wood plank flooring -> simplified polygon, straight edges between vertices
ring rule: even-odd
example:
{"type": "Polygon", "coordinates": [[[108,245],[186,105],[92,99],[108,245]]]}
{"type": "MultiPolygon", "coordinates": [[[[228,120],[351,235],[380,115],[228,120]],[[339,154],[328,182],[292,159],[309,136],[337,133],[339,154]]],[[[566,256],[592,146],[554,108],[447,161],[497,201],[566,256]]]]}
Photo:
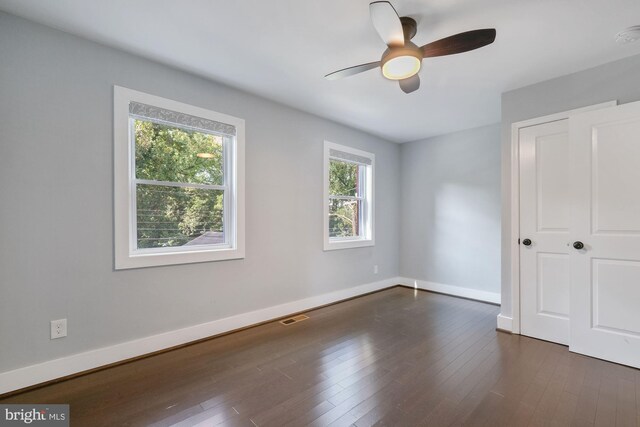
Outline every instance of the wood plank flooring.
{"type": "Polygon", "coordinates": [[[439,426],[461,425],[484,426],[640,426],[640,374],[638,370],[571,353],[564,346],[495,331],[497,306],[404,288],[395,288],[309,312],[310,319],[289,326],[271,323],[10,397],[0,403],[67,403],[71,405],[71,426],[196,426],[228,425],[233,426],[439,426]]]}

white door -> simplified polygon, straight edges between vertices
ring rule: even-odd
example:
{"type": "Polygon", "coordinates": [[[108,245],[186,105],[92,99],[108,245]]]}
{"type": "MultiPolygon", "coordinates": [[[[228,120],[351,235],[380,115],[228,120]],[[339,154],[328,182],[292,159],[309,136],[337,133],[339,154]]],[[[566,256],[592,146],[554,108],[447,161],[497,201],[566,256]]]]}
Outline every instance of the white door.
{"type": "Polygon", "coordinates": [[[572,116],[570,123],[571,193],[574,199],[571,208],[571,240],[579,248],[582,242],[584,249],[570,249],[571,269],[571,304],[570,349],[576,352],[640,368],[640,102],[572,116]]]}
{"type": "Polygon", "coordinates": [[[569,179],[569,125],[566,119],[520,129],[519,134],[520,176],[520,266],[521,334],[564,344],[569,344],[570,263],[568,246],[570,221],[569,179]]]}

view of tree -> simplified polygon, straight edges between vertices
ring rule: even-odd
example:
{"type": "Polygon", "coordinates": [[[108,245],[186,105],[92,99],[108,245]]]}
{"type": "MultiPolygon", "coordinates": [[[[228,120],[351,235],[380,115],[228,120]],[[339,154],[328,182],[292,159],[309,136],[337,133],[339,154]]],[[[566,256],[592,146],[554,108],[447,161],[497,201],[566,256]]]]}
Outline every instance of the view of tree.
{"type": "MultiPolygon", "coordinates": [[[[351,237],[359,235],[359,214],[361,207],[361,201],[357,200],[330,197],[329,204],[329,233],[330,237],[351,237]]],[[[346,162],[331,159],[329,167],[329,192],[331,196],[359,196],[358,191],[360,171],[361,166],[354,163],[346,162]]]]}
{"type": "MultiPolygon", "coordinates": [[[[137,183],[137,248],[171,247],[185,245],[204,235],[217,239],[216,243],[223,242],[224,194],[222,190],[164,185],[160,182],[218,185],[224,185],[223,140],[219,136],[142,120],[134,120],[135,152],[135,170],[137,179],[153,181],[157,183],[137,183]]],[[[360,200],[329,197],[329,232],[331,237],[350,237],[359,235],[359,214],[362,208],[360,200]]],[[[330,196],[358,196],[359,179],[362,165],[336,160],[330,160],[330,196]]]]}
{"type": "MultiPolygon", "coordinates": [[[[211,232],[221,240],[224,232],[223,216],[223,191],[221,190],[137,183],[137,234],[138,248],[181,246],[206,233],[211,232]]],[[[145,180],[199,184],[220,185],[224,184],[223,159],[223,139],[218,136],[140,120],[134,120],[136,179],[145,180]]]]}

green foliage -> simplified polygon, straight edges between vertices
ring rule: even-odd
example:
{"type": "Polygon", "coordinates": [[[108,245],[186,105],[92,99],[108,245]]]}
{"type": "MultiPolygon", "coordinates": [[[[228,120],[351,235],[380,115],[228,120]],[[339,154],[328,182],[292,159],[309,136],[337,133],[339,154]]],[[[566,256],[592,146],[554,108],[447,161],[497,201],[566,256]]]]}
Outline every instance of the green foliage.
{"type": "MultiPolygon", "coordinates": [[[[150,180],[201,184],[220,185],[224,184],[223,159],[223,146],[221,137],[135,119],[135,138],[136,178],[150,180]],[[198,157],[199,153],[205,153],[207,157],[198,157]]],[[[220,236],[223,231],[223,191],[217,190],[138,184],[137,195],[138,248],[181,246],[208,231],[215,232],[220,236]]]]}
{"type": "MultiPolygon", "coordinates": [[[[224,185],[223,141],[221,137],[208,134],[140,120],[134,120],[136,178],[146,180],[215,185],[224,185]]],[[[216,190],[159,185],[137,184],[137,197],[138,248],[168,247],[184,245],[207,232],[212,232],[221,239],[224,228],[223,220],[224,214],[223,191],[216,190]]],[[[359,223],[360,201],[339,199],[331,197],[329,201],[330,207],[330,237],[359,236],[359,223]]],[[[332,196],[357,196],[362,166],[353,163],[331,160],[329,189],[332,196]]]]}
{"type": "MultiPolygon", "coordinates": [[[[350,237],[359,235],[359,220],[360,202],[353,200],[349,200],[330,198],[329,203],[329,233],[330,237],[350,237]]],[[[353,163],[331,160],[329,167],[329,192],[331,196],[356,196],[358,191],[360,171],[361,166],[353,163]]]]}
{"type": "Polygon", "coordinates": [[[330,160],[329,187],[329,191],[330,195],[350,196],[356,196],[357,191],[359,170],[360,166],[354,163],[350,163],[336,160],[330,160]]]}
{"type": "Polygon", "coordinates": [[[182,182],[217,185],[223,185],[223,151],[222,138],[214,135],[191,131],[145,121],[135,120],[136,156],[136,178],[160,181],[182,182]],[[212,157],[206,158],[197,157],[202,152],[212,157]]]}

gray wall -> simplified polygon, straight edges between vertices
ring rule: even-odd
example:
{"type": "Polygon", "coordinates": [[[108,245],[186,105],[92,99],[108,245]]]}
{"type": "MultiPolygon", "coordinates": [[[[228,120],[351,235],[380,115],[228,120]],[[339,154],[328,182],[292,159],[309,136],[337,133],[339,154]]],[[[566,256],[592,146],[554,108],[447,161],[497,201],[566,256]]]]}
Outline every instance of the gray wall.
{"type": "Polygon", "coordinates": [[[488,126],[431,138],[426,140],[403,144],[401,151],[401,244],[400,273],[406,277],[496,293],[500,293],[500,124],[488,126]]]}
{"type": "Polygon", "coordinates": [[[399,260],[399,146],[360,132],[132,55],[100,45],[5,14],[0,15],[0,240],[0,372],[31,364],[303,298],[397,276],[399,260]],[[116,84],[233,115],[246,119],[246,207],[247,258],[242,260],[118,271],[113,270],[112,86],[116,84]],[[322,252],[322,159],[324,139],[376,153],[376,247],[322,252]],[[49,320],[68,317],[69,337],[49,341],[49,320]],[[379,265],[379,275],[373,275],[373,264],[379,265]]]}
{"type": "Polygon", "coordinates": [[[511,186],[510,178],[511,172],[510,163],[511,125],[515,122],[613,100],[618,100],[620,104],[640,100],[640,55],[638,55],[583,71],[504,93],[502,97],[502,250],[502,315],[511,316],[510,239],[518,236],[510,236],[511,221],[510,198],[511,186]]]}

